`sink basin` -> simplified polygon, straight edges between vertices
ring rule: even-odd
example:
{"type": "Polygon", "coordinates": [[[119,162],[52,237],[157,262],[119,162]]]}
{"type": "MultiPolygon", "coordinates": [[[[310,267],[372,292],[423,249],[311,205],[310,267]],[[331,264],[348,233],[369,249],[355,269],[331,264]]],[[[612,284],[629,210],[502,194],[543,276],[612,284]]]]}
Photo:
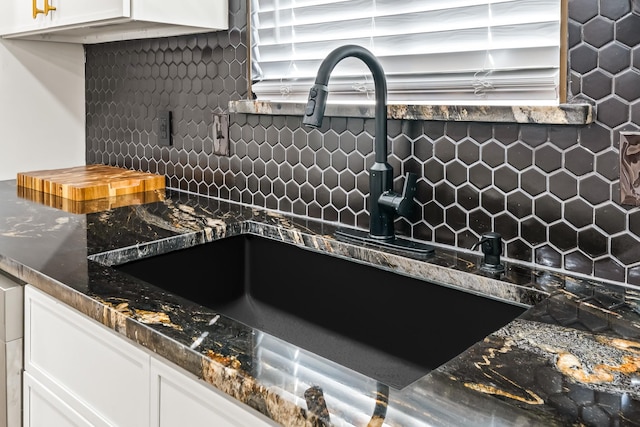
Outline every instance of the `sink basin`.
{"type": "Polygon", "coordinates": [[[241,235],[124,264],[114,268],[218,312],[259,330],[268,333],[396,388],[402,388],[428,373],[520,315],[526,308],[397,274],[385,270],[253,235],[241,235]]]}

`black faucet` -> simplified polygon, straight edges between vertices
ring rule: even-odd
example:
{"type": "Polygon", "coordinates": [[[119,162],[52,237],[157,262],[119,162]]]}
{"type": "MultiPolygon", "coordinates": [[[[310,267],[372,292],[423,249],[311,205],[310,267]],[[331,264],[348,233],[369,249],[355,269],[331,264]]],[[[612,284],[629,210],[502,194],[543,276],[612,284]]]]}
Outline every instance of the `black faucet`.
{"type": "Polygon", "coordinates": [[[318,128],[322,125],[328,94],[328,81],[335,66],[345,57],[356,57],[363,61],[373,74],[375,90],[375,137],[374,148],[375,160],[369,171],[369,187],[368,206],[370,217],[369,234],[364,234],[357,230],[339,229],[335,235],[342,239],[375,245],[401,252],[405,255],[415,256],[423,258],[435,252],[432,246],[395,237],[394,222],[396,216],[410,217],[416,204],[413,198],[416,190],[417,175],[412,173],[407,174],[402,194],[393,192],[393,169],[387,161],[387,107],[386,103],[387,91],[386,78],[381,64],[369,50],[357,45],[345,45],[330,52],[321,64],[316,77],[315,83],[310,90],[303,120],[304,125],[318,128]]]}

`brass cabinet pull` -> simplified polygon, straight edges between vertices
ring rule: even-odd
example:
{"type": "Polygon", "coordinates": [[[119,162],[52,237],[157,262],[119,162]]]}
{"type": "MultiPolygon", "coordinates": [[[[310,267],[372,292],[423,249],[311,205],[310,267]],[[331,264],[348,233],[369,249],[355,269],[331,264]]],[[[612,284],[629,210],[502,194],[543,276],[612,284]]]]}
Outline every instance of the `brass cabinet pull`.
{"type": "Polygon", "coordinates": [[[35,19],[38,14],[43,13],[44,13],[44,10],[40,9],[37,8],[37,0],[32,0],[32,5],[33,19],[35,19]]]}
{"type": "Polygon", "coordinates": [[[44,14],[47,15],[48,15],[49,11],[57,10],[56,9],[56,7],[52,6],[49,2],[49,0],[45,0],[44,9],[44,14]]]}
{"type": "Polygon", "coordinates": [[[49,2],[49,0],[45,0],[44,5],[44,9],[39,9],[37,6],[37,0],[32,0],[32,15],[34,20],[36,18],[38,14],[43,14],[46,16],[51,11],[56,10],[56,7],[52,6],[49,2]]]}

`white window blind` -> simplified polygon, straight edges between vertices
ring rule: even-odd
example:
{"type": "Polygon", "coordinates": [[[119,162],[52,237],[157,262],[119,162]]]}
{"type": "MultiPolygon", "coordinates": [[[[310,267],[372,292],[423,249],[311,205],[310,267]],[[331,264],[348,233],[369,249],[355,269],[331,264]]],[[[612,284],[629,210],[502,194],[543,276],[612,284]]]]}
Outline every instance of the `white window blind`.
{"type": "MultiPolygon", "coordinates": [[[[252,90],[259,100],[305,102],[320,64],[330,51],[345,44],[357,44],[370,50],[380,61],[387,77],[388,103],[424,104],[511,105],[557,105],[559,101],[562,0],[251,0],[251,34],[252,90]]],[[[347,58],[336,65],[329,82],[329,102],[359,102],[373,99],[373,81],[367,67],[358,59],[347,58]]]]}

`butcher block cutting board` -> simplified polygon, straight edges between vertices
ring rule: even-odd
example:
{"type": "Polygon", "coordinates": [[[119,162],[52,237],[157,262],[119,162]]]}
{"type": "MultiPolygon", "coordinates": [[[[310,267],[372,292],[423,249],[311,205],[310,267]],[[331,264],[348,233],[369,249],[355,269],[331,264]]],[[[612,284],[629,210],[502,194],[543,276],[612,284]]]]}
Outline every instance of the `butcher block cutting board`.
{"type": "Polygon", "coordinates": [[[165,176],[104,165],[88,165],[61,169],[22,172],[17,174],[17,185],[23,188],[33,190],[76,201],[83,201],[120,196],[163,189],[165,188],[165,176]]]}
{"type": "Polygon", "coordinates": [[[130,206],[147,204],[166,200],[166,196],[164,190],[157,190],[112,197],[82,201],[78,201],[65,198],[19,186],[17,188],[17,195],[22,198],[71,213],[76,214],[85,214],[105,211],[125,206],[130,206]]]}

